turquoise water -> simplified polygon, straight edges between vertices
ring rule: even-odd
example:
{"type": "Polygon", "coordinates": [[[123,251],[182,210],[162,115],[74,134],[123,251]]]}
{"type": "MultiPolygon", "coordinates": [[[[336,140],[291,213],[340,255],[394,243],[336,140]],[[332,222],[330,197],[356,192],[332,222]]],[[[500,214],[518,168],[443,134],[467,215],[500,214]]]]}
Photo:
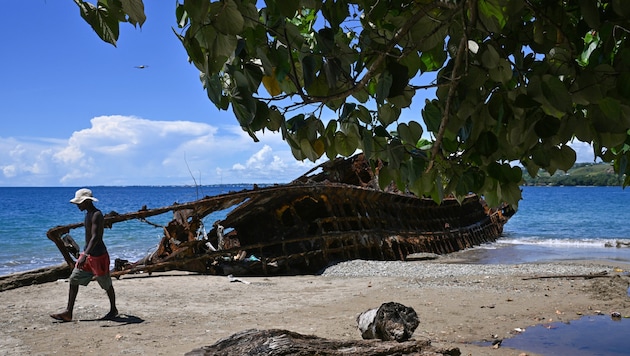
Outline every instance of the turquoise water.
{"type": "MultiPolygon", "coordinates": [[[[624,190],[618,187],[524,187],[523,196],[518,212],[504,227],[505,236],[497,242],[475,250],[481,263],[514,263],[581,258],[596,258],[630,262],[630,248],[606,248],[605,243],[630,242],[630,189],[624,190]]],[[[64,262],[57,248],[46,236],[46,231],[54,226],[82,222],[84,214],[68,201],[74,196],[75,187],[29,188],[0,187],[0,275],[59,264],[64,262]]],[[[139,210],[143,205],[153,208],[192,201],[207,195],[213,195],[250,188],[250,185],[220,185],[222,186],[180,187],[92,187],[94,194],[100,201],[95,204],[105,213],[112,211],[125,213],[139,210]]],[[[136,260],[144,256],[156,246],[162,235],[162,230],[135,220],[117,224],[111,229],[105,230],[105,240],[112,258],[136,260]]],[[[156,224],[166,224],[172,217],[169,213],[148,219],[156,224]]],[[[219,212],[205,218],[204,222],[209,225],[225,216],[226,212],[219,212]]],[[[70,232],[76,241],[82,245],[82,228],[70,232]]]]}

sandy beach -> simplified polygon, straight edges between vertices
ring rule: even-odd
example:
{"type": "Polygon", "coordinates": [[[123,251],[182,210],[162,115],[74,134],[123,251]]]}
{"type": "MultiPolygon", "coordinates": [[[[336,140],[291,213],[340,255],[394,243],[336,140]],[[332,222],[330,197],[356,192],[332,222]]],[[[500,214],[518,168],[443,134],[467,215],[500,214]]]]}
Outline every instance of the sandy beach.
{"type": "Polygon", "coordinates": [[[98,321],[109,309],[107,298],[96,282],[80,289],[72,322],[60,323],[50,318],[48,314],[64,310],[69,284],[64,280],[0,292],[0,312],[4,317],[0,325],[0,355],[50,355],[55,354],[92,355],[180,355],[247,329],[281,329],[337,340],[361,340],[355,319],[359,313],[391,301],[414,308],[421,320],[413,338],[428,339],[437,347],[458,347],[464,355],[535,355],[524,351],[470,344],[478,341],[508,338],[529,327],[559,321],[570,321],[589,314],[618,312],[625,316],[630,315],[630,299],[627,293],[629,278],[623,274],[630,266],[606,262],[584,261],[513,265],[466,265],[451,256],[432,261],[388,262],[350,261],[330,267],[320,276],[242,277],[238,282],[223,276],[207,276],[175,271],[164,273],[128,275],[114,281],[120,315],[115,321],[98,321]],[[603,271],[615,276],[602,278],[525,278],[549,275],[580,275],[603,271]]]}

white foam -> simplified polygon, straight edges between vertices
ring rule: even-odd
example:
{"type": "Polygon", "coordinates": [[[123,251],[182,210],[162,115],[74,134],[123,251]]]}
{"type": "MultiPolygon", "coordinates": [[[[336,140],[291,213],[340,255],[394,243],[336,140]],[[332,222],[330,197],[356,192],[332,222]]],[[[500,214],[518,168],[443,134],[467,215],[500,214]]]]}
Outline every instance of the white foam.
{"type": "Polygon", "coordinates": [[[624,244],[630,244],[630,239],[625,238],[613,239],[576,239],[562,238],[554,239],[538,237],[529,237],[525,238],[513,238],[501,239],[497,241],[498,244],[521,245],[533,245],[557,247],[588,248],[616,248],[619,243],[621,248],[625,248],[630,247],[624,244]]]}

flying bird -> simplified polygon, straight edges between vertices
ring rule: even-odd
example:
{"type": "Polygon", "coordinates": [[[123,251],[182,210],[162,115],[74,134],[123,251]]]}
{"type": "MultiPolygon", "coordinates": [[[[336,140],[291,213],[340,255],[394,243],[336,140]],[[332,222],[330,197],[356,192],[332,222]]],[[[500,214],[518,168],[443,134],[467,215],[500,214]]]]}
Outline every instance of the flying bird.
{"type": "Polygon", "coordinates": [[[144,69],[150,67],[147,65],[138,65],[140,66],[135,66],[135,68],[140,69],[144,69]]]}

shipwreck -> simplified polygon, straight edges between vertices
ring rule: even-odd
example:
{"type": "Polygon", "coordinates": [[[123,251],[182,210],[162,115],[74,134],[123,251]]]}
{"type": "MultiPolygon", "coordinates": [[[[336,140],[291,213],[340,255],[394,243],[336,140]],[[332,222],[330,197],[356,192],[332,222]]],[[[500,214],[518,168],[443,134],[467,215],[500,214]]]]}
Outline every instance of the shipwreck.
{"type": "MultiPolygon", "coordinates": [[[[130,273],[178,270],[217,275],[270,275],[315,274],[332,263],[354,259],[391,260],[405,260],[413,254],[425,252],[439,254],[446,254],[496,240],[501,236],[504,225],[514,212],[507,206],[491,208],[477,195],[469,195],[461,202],[449,197],[439,204],[431,200],[393,189],[382,190],[377,187],[371,167],[360,153],[350,158],[328,161],[288,184],[261,187],[203,198],[192,202],[151,209],[144,207],[138,211],[122,214],[112,212],[105,215],[105,226],[132,219],[147,221],[147,217],[172,212],[173,218],[163,229],[163,236],[154,251],[138,261],[116,259],[112,276],[117,277],[130,273]],[[224,219],[214,222],[207,233],[202,220],[211,213],[232,208],[224,219]]],[[[69,234],[71,230],[82,227],[82,223],[53,227],[46,235],[54,242],[70,267],[74,266],[78,247],[69,234]]]]}

